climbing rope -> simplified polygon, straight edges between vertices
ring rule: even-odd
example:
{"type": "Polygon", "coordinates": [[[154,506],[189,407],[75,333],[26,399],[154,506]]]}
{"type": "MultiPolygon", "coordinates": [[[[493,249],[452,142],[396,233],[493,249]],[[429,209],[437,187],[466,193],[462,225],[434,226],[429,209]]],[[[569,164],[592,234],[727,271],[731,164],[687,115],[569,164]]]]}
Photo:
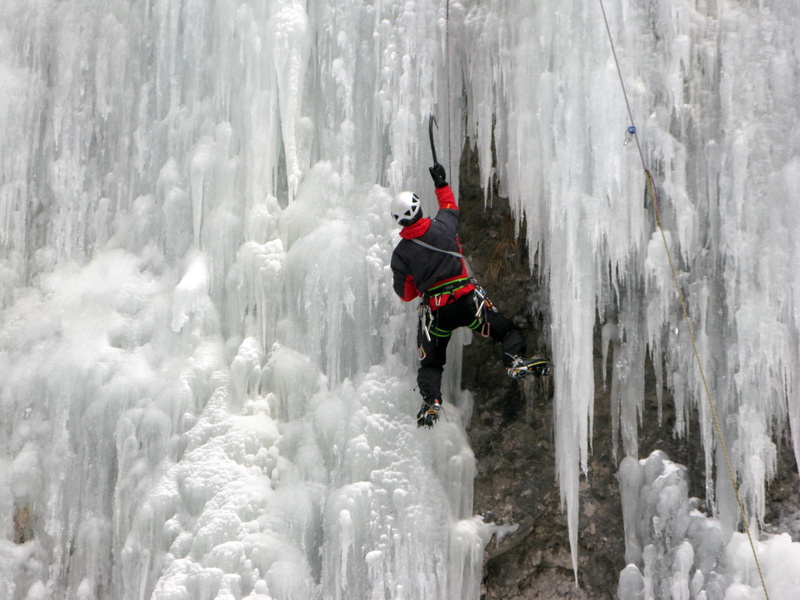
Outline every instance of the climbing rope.
{"type": "Polygon", "coordinates": [[[602,13],[630,121],[626,143],[632,138],[636,143],[649,190],[653,201],[656,223],[660,232],[672,278],[680,303],[683,319],[689,335],[695,361],[697,365],[718,439],[724,458],[743,524],[751,549],[764,594],[765,600],[769,600],[766,584],[752,537],[743,503],[740,496],[734,472],[716,412],[715,405],[704,370],[690,318],[684,293],[680,285],[676,268],[671,253],[660,215],[660,202],[653,176],[649,170],[642,150],[615,47],[603,0],[599,0],[602,13]]]}

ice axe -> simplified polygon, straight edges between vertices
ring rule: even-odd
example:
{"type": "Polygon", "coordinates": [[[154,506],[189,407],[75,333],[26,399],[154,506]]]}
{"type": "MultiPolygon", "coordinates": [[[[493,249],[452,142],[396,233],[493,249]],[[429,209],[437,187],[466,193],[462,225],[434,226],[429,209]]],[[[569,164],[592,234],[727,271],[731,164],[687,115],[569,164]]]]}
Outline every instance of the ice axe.
{"type": "Polygon", "coordinates": [[[436,152],[434,138],[433,129],[434,123],[438,130],[438,123],[434,114],[432,112],[429,117],[429,135],[432,154],[433,160],[434,165],[438,163],[436,152]]]}

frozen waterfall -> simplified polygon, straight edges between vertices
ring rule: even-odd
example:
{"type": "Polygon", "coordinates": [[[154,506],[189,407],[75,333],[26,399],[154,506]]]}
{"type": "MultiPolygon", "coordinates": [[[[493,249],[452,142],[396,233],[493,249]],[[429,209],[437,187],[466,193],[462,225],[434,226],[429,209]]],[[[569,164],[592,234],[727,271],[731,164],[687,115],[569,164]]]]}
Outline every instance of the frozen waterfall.
{"type": "MultiPolygon", "coordinates": [[[[0,7],[0,395],[0,596],[13,600],[76,599],[478,599],[484,548],[493,529],[472,514],[472,484],[477,467],[465,433],[474,397],[460,386],[460,347],[450,344],[447,418],[431,432],[415,429],[415,312],[392,295],[388,260],[397,237],[386,207],[399,189],[430,190],[426,116],[439,115],[442,160],[457,194],[460,153],[465,138],[477,147],[485,186],[495,175],[529,241],[530,256],[550,300],[558,483],[577,566],[578,489],[590,456],[595,385],[611,388],[631,562],[620,577],[621,596],[643,599],[661,584],[681,598],[761,598],[737,528],[738,514],[689,338],[634,144],[624,144],[628,117],[598,2],[570,0],[347,0],[3,0],[0,7]],[[637,440],[647,360],[676,404],[676,435],[700,432],[707,468],[705,490],[714,515],[695,515],[667,458],[641,458],[637,440]],[[710,551],[657,537],[640,523],[659,510],[696,532],[709,528],[729,559],[709,565],[710,551]],[[610,382],[594,382],[592,348],[596,328],[613,374],[610,382]],[[659,555],[675,559],[675,570],[650,568],[659,555]]],[[[747,513],[755,529],[763,522],[765,487],[774,474],[776,442],[791,439],[800,462],[800,208],[800,15],[795,0],[678,0],[670,2],[607,1],[606,8],[646,158],[659,187],[665,233],[747,513]]],[[[787,587],[786,564],[800,565],[798,545],[780,536],[758,542],[773,600],[787,587]]]]}

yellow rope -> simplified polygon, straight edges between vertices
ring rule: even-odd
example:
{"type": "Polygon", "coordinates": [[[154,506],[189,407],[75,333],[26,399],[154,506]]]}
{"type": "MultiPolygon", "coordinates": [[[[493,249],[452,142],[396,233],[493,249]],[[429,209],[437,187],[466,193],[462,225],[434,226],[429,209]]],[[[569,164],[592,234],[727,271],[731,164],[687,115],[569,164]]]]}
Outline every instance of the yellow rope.
{"type": "Polygon", "coordinates": [[[745,532],[747,536],[764,593],[765,600],[769,600],[766,584],[751,534],[748,521],[736,482],[736,478],[732,466],[716,412],[715,407],[699,353],[684,294],[678,280],[677,271],[675,267],[660,216],[660,203],[653,177],[647,167],[639,140],[623,79],[604,5],[603,0],[599,0],[618,74],[627,107],[631,125],[630,132],[635,139],[647,181],[648,188],[651,194],[656,222],[662,238],[673,282],[680,302],[683,318],[691,341],[694,357],[697,364],[721,450],[723,454],[739,510],[745,532]]]}

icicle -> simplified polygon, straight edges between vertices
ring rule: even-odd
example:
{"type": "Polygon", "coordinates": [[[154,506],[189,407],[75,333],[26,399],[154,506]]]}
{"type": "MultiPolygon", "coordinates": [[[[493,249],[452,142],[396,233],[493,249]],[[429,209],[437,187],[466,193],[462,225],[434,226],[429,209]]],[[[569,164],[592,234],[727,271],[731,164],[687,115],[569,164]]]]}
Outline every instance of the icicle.
{"type": "Polygon", "coordinates": [[[304,130],[303,109],[303,89],[310,48],[310,35],[308,18],[301,2],[285,2],[273,16],[270,23],[270,44],[273,50],[273,59],[278,79],[278,87],[280,102],[282,134],[286,161],[285,167],[287,173],[289,201],[292,201],[297,190],[303,173],[308,168],[310,138],[304,130]]]}

